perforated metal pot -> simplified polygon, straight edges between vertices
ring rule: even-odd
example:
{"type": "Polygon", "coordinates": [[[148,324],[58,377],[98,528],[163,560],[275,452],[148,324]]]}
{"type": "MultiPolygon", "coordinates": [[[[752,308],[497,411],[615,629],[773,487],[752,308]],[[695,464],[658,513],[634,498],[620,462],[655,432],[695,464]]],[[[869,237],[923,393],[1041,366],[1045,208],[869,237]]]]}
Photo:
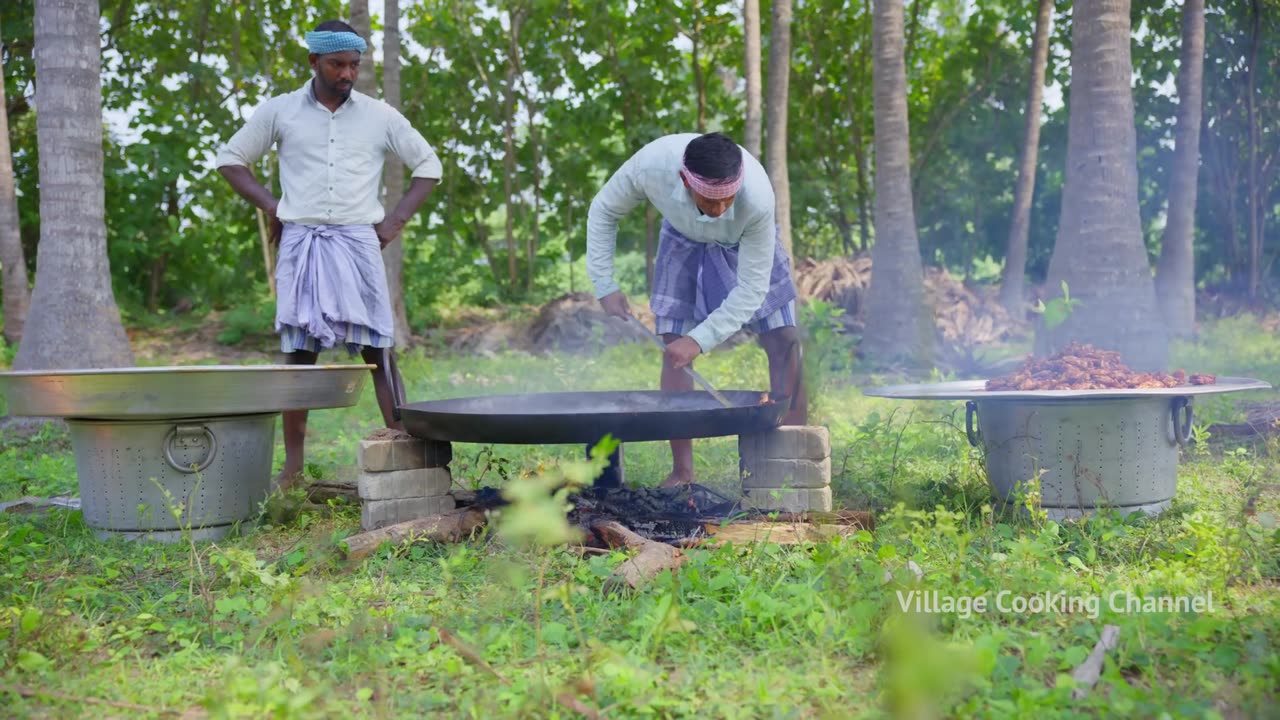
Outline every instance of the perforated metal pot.
{"type": "Polygon", "coordinates": [[[997,499],[1013,500],[1030,480],[1040,479],[1040,506],[1053,517],[1078,517],[1105,506],[1125,512],[1140,510],[1155,515],[1169,506],[1176,490],[1179,445],[1189,442],[1193,419],[1191,399],[1185,396],[1165,397],[1154,396],[1104,399],[967,401],[966,406],[966,427],[971,444],[983,448],[987,474],[997,499]]]}
{"type": "Polygon", "coordinates": [[[1193,399],[1203,395],[1271,389],[1270,383],[1252,378],[1219,376],[1214,384],[1177,386],[1173,388],[1011,391],[987,391],[983,380],[889,386],[863,391],[867,396],[919,400],[966,400],[968,440],[984,451],[987,473],[995,496],[1003,501],[1017,497],[1019,487],[1038,477],[1041,483],[1041,505],[1052,519],[1080,517],[1104,506],[1156,514],[1168,507],[1176,490],[1178,447],[1191,439],[1193,399]]]}
{"type": "Polygon", "coordinates": [[[75,457],[85,522],[102,537],[117,535],[177,542],[187,530],[197,539],[213,539],[224,536],[235,523],[252,518],[270,489],[276,413],[173,420],[123,421],[68,419],[75,457]]]}

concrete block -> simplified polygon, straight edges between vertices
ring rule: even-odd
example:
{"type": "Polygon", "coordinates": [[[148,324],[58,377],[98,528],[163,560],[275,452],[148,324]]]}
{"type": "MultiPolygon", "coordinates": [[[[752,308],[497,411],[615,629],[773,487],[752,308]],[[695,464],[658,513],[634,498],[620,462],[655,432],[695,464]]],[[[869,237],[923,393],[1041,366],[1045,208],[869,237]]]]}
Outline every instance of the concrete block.
{"type": "Polygon", "coordinates": [[[401,522],[444,513],[455,509],[456,504],[452,495],[387,500],[367,501],[362,503],[361,516],[362,529],[366,531],[401,522]]]}
{"type": "Polygon", "coordinates": [[[367,439],[360,442],[358,452],[359,469],[368,472],[383,472],[424,468],[446,467],[452,459],[452,451],[450,443],[423,440],[415,438],[400,438],[396,439],[367,439]]]}
{"type": "Polygon", "coordinates": [[[382,472],[361,472],[357,479],[358,496],[363,500],[385,500],[403,498],[415,498],[448,495],[451,489],[451,474],[447,467],[441,468],[423,468],[382,472]]]}
{"type": "Polygon", "coordinates": [[[767,432],[743,435],[739,436],[739,448],[740,456],[747,465],[766,459],[790,459],[821,460],[830,456],[830,442],[828,429],[824,426],[783,426],[767,432]]]}
{"type": "Polygon", "coordinates": [[[781,490],[773,488],[744,488],[743,504],[747,507],[769,511],[800,512],[811,511],[830,512],[833,506],[831,489],[827,487],[814,489],[793,489],[781,490]]]}
{"type": "Polygon", "coordinates": [[[743,463],[741,467],[742,488],[782,488],[805,489],[829,487],[831,480],[831,459],[828,457],[821,460],[787,459],[773,459],[759,460],[753,464],[743,463]]]}

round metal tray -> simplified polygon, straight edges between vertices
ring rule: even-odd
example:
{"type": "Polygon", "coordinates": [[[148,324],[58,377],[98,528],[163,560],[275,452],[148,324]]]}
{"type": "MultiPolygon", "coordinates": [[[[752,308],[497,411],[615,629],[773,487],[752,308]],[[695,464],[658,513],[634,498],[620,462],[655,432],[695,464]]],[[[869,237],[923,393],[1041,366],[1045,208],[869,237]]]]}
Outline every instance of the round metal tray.
{"type": "Polygon", "coordinates": [[[7,394],[9,414],[20,416],[54,417],[92,419],[127,419],[209,417],[351,406],[357,403],[372,364],[337,365],[181,366],[43,371],[15,371],[0,373],[0,384],[7,394]]]}
{"type": "Polygon", "coordinates": [[[1214,385],[1188,385],[1169,388],[1017,391],[989,391],[985,389],[986,380],[959,381],[924,384],[907,384],[881,387],[864,391],[864,395],[897,399],[940,400],[1024,400],[1028,399],[1055,400],[1190,396],[1205,395],[1250,390],[1264,390],[1272,387],[1269,383],[1251,378],[1219,377],[1214,385]]]}

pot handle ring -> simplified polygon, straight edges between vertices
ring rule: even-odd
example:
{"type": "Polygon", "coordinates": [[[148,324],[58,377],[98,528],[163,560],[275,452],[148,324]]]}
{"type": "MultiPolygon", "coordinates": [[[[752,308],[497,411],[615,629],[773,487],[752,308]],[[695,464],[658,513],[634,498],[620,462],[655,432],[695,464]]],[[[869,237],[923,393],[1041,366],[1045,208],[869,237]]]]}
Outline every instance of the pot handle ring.
{"type": "Polygon", "coordinates": [[[1171,404],[1174,435],[1177,444],[1181,446],[1189,445],[1193,436],[1193,408],[1186,396],[1178,396],[1173,399],[1171,404]],[[1180,414],[1183,418],[1180,423],[1180,414]]]}
{"type": "Polygon", "coordinates": [[[191,474],[205,470],[213,461],[217,453],[218,445],[216,437],[210,429],[206,426],[175,425],[168,433],[163,443],[164,456],[167,463],[172,467],[182,473],[191,474]],[[177,462],[173,454],[173,442],[180,437],[197,436],[203,434],[208,444],[208,450],[203,460],[195,464],[185,466],[177,462]]]}
{"type": "Polygon", "coordinates": [[[966,433],[969,443],[974,447],[979,447],[981,443],[981,430],[977,415],[977,405],[975,401],[966,401],[966,433]]]}

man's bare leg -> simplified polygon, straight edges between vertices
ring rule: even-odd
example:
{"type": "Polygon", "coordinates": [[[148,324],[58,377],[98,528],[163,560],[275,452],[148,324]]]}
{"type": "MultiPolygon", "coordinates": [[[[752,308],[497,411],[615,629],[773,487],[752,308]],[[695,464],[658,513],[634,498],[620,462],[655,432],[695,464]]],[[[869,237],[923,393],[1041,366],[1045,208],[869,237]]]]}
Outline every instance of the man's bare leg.
{"type": "MultiPolygon", "coordinates": [[[[362,351],[362,357],[366,363],[377,366],[371,371],[376,398],[386,427],[390,429],[403,430],[403,424],[395,419],[394,412],[396,401],[392,388],[388,383],[384,367],[388,352],[384,352],[384,348],[364,347],[362,351]]],[[[392,372],[394,376],[396,386],[403,388],[403,382],[396,363],[392,361],[392,372]]]]}
{"type": "MultiPolygon", "coordinates": [[[[692,441],[687,439],[670,440],[673,462],[673,469],[669,476],[661,483],[661,487],[671,487],[692,483],[694,479],[693,466],[692,441]]],[[[693,380],[685,371],[670,366],[664,358],[661,374],[660,388],[665,391],[689,391],[693,389],[693,380]]],[[[679,338],[677,334],[663,334],[663,341],[669,344],[679,338]]]]}
{"type": "Polygon", "coordinates": [[[785,326],[764,332],[759,337],[759,341],[766,353],[769,365],[770,387],[770,397],[775,400],[788,395],[795,387],[795,396],[792,400],[791,408],[783,418],[782,425],[807,425],[807,393],[803,379],[802,359],[797,328],[792,326],[785,326]]]}
{"type": "MultiPolygon", "coordinates": [[[[304,410],[283,411],[283,435],[285,447],[285,461],[282,470],[273,480],[273,485],[282,491],[290,489],[301,481],[304,467],[304,449],[308,411],[304,410]]],[[[302,349],[285,355],[287,365],[315,365],[319,354],[302,349]]]]}

